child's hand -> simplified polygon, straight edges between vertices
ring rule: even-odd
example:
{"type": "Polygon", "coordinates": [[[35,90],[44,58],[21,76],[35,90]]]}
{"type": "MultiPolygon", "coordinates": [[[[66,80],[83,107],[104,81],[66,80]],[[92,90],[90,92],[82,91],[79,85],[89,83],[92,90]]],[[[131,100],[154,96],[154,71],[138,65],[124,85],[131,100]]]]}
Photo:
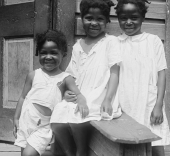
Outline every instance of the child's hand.
{"type": "Polygon", "coordinates": [[[76,113],[79,111],[83,119],[84,118],[89,114],[89,111],[88,106],[87,106],[85,97],[81,94],[80,94],[78,95],[77,96],[77,106],[75,112],[76,113]]]}
{"type": "Polygon", "coordinates": [[[151,125],[158,125],[162,123],[163,121],[163,116],[162,107],[155,105],[155,107],[154,107],[152,112],[151,115],[150,119],[151,123],[151,125]]]}
{"type": "Polygon", "coordinates": [[[72,102],[76,103],[77,101],[77,97],[74,92],[67,90],[64,94],[64,99],[68,102],[72,102]]]}
{"type": "Polygon", "coordinates": [[[19,120],[18,119],[14,119],[14,123],[12,124],[14,124],[13,131],[14,137],[17,138],[17,131],[19,127],[19,120]]]}
{"type": "Polygon", "coordinates": [[[104,99],[104,101],[102,103],[100,111],[103,112],[105,112],[108,113],[111,117],[113,109],[111,103],[111,101],[106,99],[104,99]]]}

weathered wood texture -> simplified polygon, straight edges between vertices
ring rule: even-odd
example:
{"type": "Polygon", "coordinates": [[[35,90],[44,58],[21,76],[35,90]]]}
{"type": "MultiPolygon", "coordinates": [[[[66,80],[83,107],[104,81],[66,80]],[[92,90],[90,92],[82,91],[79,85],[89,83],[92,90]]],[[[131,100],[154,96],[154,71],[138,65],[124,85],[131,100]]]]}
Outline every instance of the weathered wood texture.
{"type": "Polygon", "coordinates": [[[134,144],[145,143],[157,140],[161,139],[160,138],[151,132],[149,129],[142,125],[137,122],[129,116],[123,113],[121,117],[117,119],[114,119],[110,121],[91,121],[91,124],[99,131],[105,136],[114,142],[122,143],[127,144],[134,144]]]}
{"type": "Polygon", "coordinates": [[[159,137],[152,133],[149,129],[142,125],[138,123],[133,119],[124,113],[120,118],[111,120],[112,121],[92,121],[90,122],[95,129],[92,134],[92,137],[89,145],[91,149],[90,154],[90,156],[94,155],[101,156],[99,155],[111,156],[114,154],[117,156],[139,156],[137,155],[144,156],[151,156],[151,142],[160,139],[159,137]]]}
{"type": "Polygon", "coordinates": [[[0,9],[0,20],[1,18],[0,27],[0,36],[6,37],[26,35],[31,35],[33,34],[34,22],[34,3],[30,2],[31,3],[20,4],[9,6],[2,6],[0,9]]]}
{"type": "MultiPolygon", "coordinates": [[[[50,10],[51,6],[51,0],[36,0],[36,2],[31,2],[12,5],[2,6],[0,6],[0,40],[1,38],[0,45],[0,54],[1,52],[0,59],[0,98],[0,131],[0,140],[4,140],[13,141],[14,139],[12,132],[13,128],[13,118],[15,110],[13,109],[9,109],[3,108],[2,93],[3,95],[3,70],[2,65],[3,67],[3,61],[2,57],[4,52],[3,51],[3,44],[1,44],[1,42],[5,37],[5,39],[9,39],[22,37],[33,37],[37,33],[43,32],[49,28],[51,27],[52,29],[52,22],[50,22],[50,17],[52,14],[52,10],[50,10]]],[[[38,57],[34,57],[34,69],[38,67],[39,67],[38,57]]],[[[0,1],[0,4],[4,5],[3,1],[0,1]]],[[[19,63],[22,64],[21,62],[22,58],[19,63]]],[[[11,96],[14,93],[10,93],[11,96]]],[[[25,81],[25,78],[24,80],[21,81],[25,81]]],[[[14,88],[13,91],[15,91],[14,88]]],[[[11,89],[10,92],[12,91],[11,89]]]]}
{"type": "Polygon", "coordinates": [[[77,0],[54,0],[53,3],[53,29],[57,29],[63,31],[66,36],[68,44],[68,52],[67,56],[64,59],[62,63],[61,68],[64,69],[66,68],[70,60],[71,55],[72,47],[75,42],[74,41],[74,34],[75,22],[74,24],[75,19],[76,1],[77,0]]]}
{"type": "Polygon", "coordinates": [[[26,77],[26,76],[29,72],[33,70],[33,39],[16,39],[12,40],[5,40],[3,58],[3,73],[4,71],[3,78],[3,107],[6,108],[16,108],[16,105],[23,89],[26,77]]]}
{"type": "Polygon", "coordinates": [[[35,0],[4,0],[4,4],[6,5],[19,4],[20,3],[33,2],[35,0]]]}
{"type": "Polygon", "coordinates": [[[167,3],[167,10],[166,25],[166,32],[165,47],[166,57],[168,69],[166,72],[166,77],[167,81],[166,86],[166,99],[165,97],[166,101],[166,112],[169,122],[169,126],[170,124],[170,0],[168,0],[167,3]]]}
{"type": "MultiPolygon", "coordinates": [[[[148,13],[146,14],[146,18],[150,18],[161,19],[165,19],[166,17],[166,7],[165,0],[160,0],[154,1],[156,0],[149,0],[152,2],[149,6],[148,13]]],[[[76,13],[79,13],[80,11],[80,6],[79,8],[81,0],[75,0],[77,1],[76,4],[76,13]]],[[[111,16],[115,16],[116,15],[114,7],[112,7],[111,10],[110,14],[111,16]]],[[[115,3],[113,4],[117,4],[117,0],[111,0],[115,3]]]]}

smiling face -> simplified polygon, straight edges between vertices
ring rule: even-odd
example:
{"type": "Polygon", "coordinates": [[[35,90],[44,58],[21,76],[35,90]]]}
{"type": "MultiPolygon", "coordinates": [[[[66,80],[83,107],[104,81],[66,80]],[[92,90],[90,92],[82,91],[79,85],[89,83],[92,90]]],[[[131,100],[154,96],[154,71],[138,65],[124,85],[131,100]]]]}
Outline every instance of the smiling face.
{"type": "Polygon", "coordinates": [[[61,64],[63,57],[62,53],[58,48],[57,44],[55,42],[51,41],[46,41],[43,45],[40,51],[39,52],[39,59],[40,63],[43,67],[44,70],[49,73],[54,73],[58,71],[59,67],[60,63],[61,64]]]}
{"type": "Polygon", "coordinates": [[[127,35],[131,36],[141,34],[141,27],[143,20],[144,22],[144,17],[142,16],[138,10],[138,9],[135,4],[127,3],[129,4],[124,4],[122,9],[118,16],[119,24],[121,28],[124,32],[127,35]]]}
{"type": "Polygon", "coordinates": [[[105,34],[105,30],[107,21],[105,16],[104,16],[99,8],[90,8],[88,12],[88,14],[84,15],[84,17],[82,19],[83,27],[88,38],[89,37],[91,38],[98,37],[103,34],[105,34]]]}

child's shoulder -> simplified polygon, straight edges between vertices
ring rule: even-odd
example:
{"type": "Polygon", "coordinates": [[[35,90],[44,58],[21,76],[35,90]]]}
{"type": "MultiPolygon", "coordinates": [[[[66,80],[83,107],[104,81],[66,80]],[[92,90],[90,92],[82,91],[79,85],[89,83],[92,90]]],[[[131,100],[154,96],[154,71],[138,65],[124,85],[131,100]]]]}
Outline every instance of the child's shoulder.
{"type": "Polygon", "coordinates": [[[25,79],[32,81],[33,80],[35,75],[35,71],[32,71],[27,74],[27,78],[25,79]]]}
{"type": "Polygon", "coordinates": [[[147,37],[149,42],[153,43],[155,45],[163,45],[161,38],[157,35],[149,33],[145,33],[149,36],[147,37]]]}

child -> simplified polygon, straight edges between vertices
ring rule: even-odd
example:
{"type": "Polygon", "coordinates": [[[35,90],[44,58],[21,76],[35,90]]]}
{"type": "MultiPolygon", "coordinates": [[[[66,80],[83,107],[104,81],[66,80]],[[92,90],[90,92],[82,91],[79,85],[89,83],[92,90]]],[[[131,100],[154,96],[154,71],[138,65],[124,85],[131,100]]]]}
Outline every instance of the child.
{"type": "Polygon", "coordinates": [[[105,32],[106,24],[110,21],[109,19],[110,9],[113,4],[112,0],[82,0],[80,5],[81,17],[86,37],[77,41],[73,47],[72,56],[70,63],[66,71],[76,78],[76,83],[82,93],[86,98],[88,107],[80,107],[73,103],[64,101],[55,107],[54,111],[51,118],[52,128],[55,135],[57,139],[61,145],[67,156],[75,155],[72,145],[72,140],[68,135],[69,130],[71,129],[76,144],[77,150],[76,156],[87,156],[87,139],[89,135],[90,126],[88,121],[93,120],[101,120],[103,114],[108,119],[112,119],[113,115],[120,116],[121,114],[120,109],[119,112],[116,106],[114,111],[113,108],[111,103],[112,99],[116,101],[113,97],[115,97],[118,85],[119,69],[118,63],[122,60],[119,55],[119,47],[117,38],[111,35],[109,35],[105,32]],[[112,113],[113,111],[116,113],[112,113]]]}
{"type": "Polygon", "coordinates": [[[66,39],[62,32],[51,30],[41,34],[37,37],[37,46],[36,50],[39,55],[39,60],[42,67],[34,71],[29,73],[26,79],[25,85],[17,106],[14,118],[14,134],[16,138],[15,145],[22,147],[22,156],[34,156],[41,155],[45,150],[48,144],[51,143],[52,137],[52,131],[50,127],[50,117],[55,105],[61,101],[63,93],[66,87],[70,90],[74,91],[78,97],[78,104],[86,106],[86,101],[76,86],[73,78],[67,73],[60,70],[59,66],[67,52],[67,48],[66,39]]]}
{"type": "Polygon", "coordinates": [[[149,2],[146,0],[119,0],[115,10],[117,14],[120,27],[124,33],[118,37],[120,41],[121,47],[121,51],[123,60],[120,66],[119,93],[119,99],[122,110],[125,112],[137,121],[151,129],[151,131],[161,137],[162,139],[158,141],[153,142],[153,149],[152,147],[153,156],[164,156],[164,150],[163,146],[170,144],[170,134],[167,119],[165,113],[165,107],[163,102],[165,90],[165,70],[167,67],[166,63],[164,50],[162,42],[158,36],[147,33],[141,31],[142,22],[144,21],[146,12],[147,12],[147,7],[145,3],[149,2]]]}

